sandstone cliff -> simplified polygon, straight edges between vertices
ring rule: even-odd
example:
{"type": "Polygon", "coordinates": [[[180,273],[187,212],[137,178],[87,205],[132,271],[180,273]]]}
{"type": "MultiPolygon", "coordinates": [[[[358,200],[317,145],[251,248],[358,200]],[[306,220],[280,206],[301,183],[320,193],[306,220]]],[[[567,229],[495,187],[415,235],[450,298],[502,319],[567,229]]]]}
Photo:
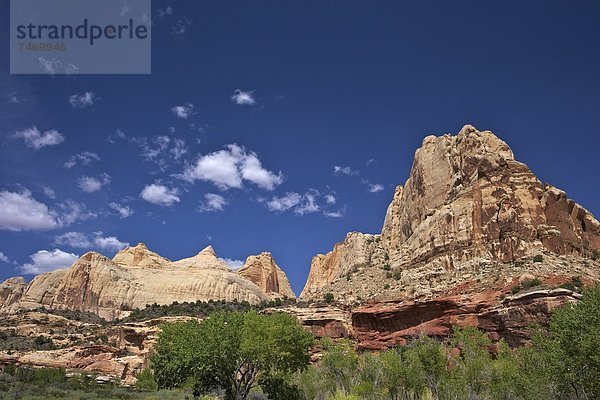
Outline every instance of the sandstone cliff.
{"type": "MultiPolygon", "coordinates": [[[[319,299],[327,292],[332,292],[338,300],[349,302],[381,298],[394,299],[400,297],[432,296],[474,279],[484,280],[493,274],[496,279],[506,279],[532,269],[531,256],[538,254],[574,255],[576,264],[600,248],[600,224],[588,211],[567,197],[565,193],[551,186],[542,184],[525,164],[517,161],[508,145],[489,131],[479,131],[468,124],[456,135],[428,136],[416,152],[408,180],[397,188],[386,214],[381,235],[350,234],[328,254],[315,256],[301,299],[319,299]],[[514,268],[515,262],[519,262],[519,268],[514,268]]],[[[561,272],[561,266],[544,263],[538,274],[549,276],[561,272]]]]}
{"type": "Polygon", "coordinates": [[[239,275],[251,281],[257,285],[265,292],[271,295],[279,295],[291,298],[296,297],[291,288],[288,278],[275,262],[271,253],[264,252],[259,255],[255,255],[249,256],[241,269],[237,271],[239,275]]]}
{"type": "MultiPolygon", "coordinates": [[[[172,262],[151,251],[142,243],[121,251],[111,260],[95,252],[88,252],[67,269],[53,271],[39,275],[27,286],[23,280],[9,280],[0,285],[0,311],[13,311],[17,309],[32,309],[44,306],[51,309],[67,309],[93,312],[106,319],[112,320],[128,314],[130,310],[144,307],[148,304],[170,304],[175,301],[188,302],[215,300],[237,301],[247,301],[254,304],[280,296],[293,296],[286,277],[271,258],[269,266],[274,268],[275,280],[272,275],[264,276],[266,285],[263,289],[243,275],[231,271],[224,262],[217,257],[210,245],[195,256],[172,262]]],[[[257,260],[265,259],[261,254],[257,260]]]]}

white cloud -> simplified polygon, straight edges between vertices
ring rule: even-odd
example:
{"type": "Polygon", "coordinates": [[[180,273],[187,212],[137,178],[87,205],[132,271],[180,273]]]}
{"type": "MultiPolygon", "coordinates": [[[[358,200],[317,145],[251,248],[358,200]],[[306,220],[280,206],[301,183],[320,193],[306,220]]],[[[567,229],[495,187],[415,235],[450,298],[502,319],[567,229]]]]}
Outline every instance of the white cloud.
{"type": "Polygon", "coordinates": [[[64,163],[64,167],[69,169],[73,167],[79,163],[86,166],[96,161],[99,161],[100,159],[99,155],[96,153],[88,151],[84,151],[84,152],[73,155],[64,163]]]}
{"type": "Polygon", "coordinates": [[[172,148],[169,150],[175,160],[178,160],[182,158],[188,151],[188,149],[186,145],[184,140],[180,139],[174,139],[172,148]]]}
{"type": "Polygon", "coordinates": [[[10,263],[10,259],[2,252],[0,252],[0,261],[4,262],[5,263],[10,263]]]}
{"type": "Polygon", "coordinates": [[[64,69],[65,74],[69,75],[73,74],[77,74],[79,71],[79,67],[72,63],[66,63],[56,59],[47,59],[44,57],[38,57],[38,61],[43,72],[50,75],[54,75],[59,69],[64,69]]]}
{"type": "Polygon", "coordinates": [[[66,245],[75,248],[87,249],[94,248],[98,248],[102,250],[113,251],[118,251],[128,246],[129,242],[122,242],[114,236],[105,237],[102,232],[94,232],[93,237],[80,232],[67,232],[56,237],[54,243],[58,245],[66,245]]]}
{"type": "Polygon", "coordinates": [[[81,190],[87,193],[92,193],[101,190],[103,186],[110,184],[112,178],[108,174],[102,173],[99,178],[83,176],[78,180],[78,185],[81,190]]]}
{"type": "Polygon", "coordinates": [[[46,204],[40,202],[33,198],[30,191],[25,190],[20,193],[7,191],[0,191],[0,229],[12,231],[28,231],[49,230],[69,225],[80,220],[84,220],[96,217],[96,213],[87,211],[85,205],[71,200],[68,200],[58,205],[58,210],[50,210],[46,204]]]}
{"type": "Polygon", "coordinates": [[[54,243],[58,245],[67,245],[74,248],[91,248],[93,244],[91,240],[84,233],[78,232],[66,232],[66,233],[56,236],[54,243]]]}
{"type": "Polygon", "coordinates": [[[367,166],[371,166],[373,164],[377,162],[377,160],[373,158],[371,158],[367,160],[366,164],[367,166]]]}
{"type": "Polygon", "coordinates": [[[114,133],[109,135],[107,139],[108,142],[112,144],[115,144],[117,139],[122,140],[126,140],[127,136],[126,135],[122,130],[118,129],[114,132],[114,133]]]}
{"type": "Polygon", "coordinates": [[[192,25],[192,20],[189,19],[185,17],[184,17],[180,19],[179,19],[172,25],[171,29],[171,33],[176,36],[184,34],[187,30],[188,27],[192,25]]]}
{"type": "Polygon", "coordinates": [[[368,187],[368,191],[372,193],[376,193],[384,190],[384,186],[380,184],[369,184],[368,187]]]}
{"type": "Polygon", "coordinates": [[[155,183],[144,187],[140,194],[141,198],[153,204],[164,206],[169,206],[180,201],[177,190],[175,189],[170,189],[163,185],[155,183]]]}
{"type": "Polygon", "coordinates": [[[202,155],[192,164],[187,166],[181,176],[185,181],[192,182],[198,180],[207,181],[212,183],[222,190],[226,190],[232,188],[241,188],[244,180],[253,183],[262,188],[268,190],[272,190],[278,185],[282,183],[284,178],[281,172],[276,174],[264,168],[261,163],[256,153],[247,151],[244,147],[236,144],[229,144],[226,149],[214,152],[206,155],[202,155]]]}
{"type": "Polygon", "coordinates": [[[164,135],[158,135],[151,138],[141,137],[132,138],[132,142],[137,144],[140,148],[142,157],[146,161],[154,163],[159,166],[161,170],[165,170],[168,166],[171,159],[178,161],[189,151],[184,140],[182,139],[172,139],[168,136],[164,135]]]}
{"type": "Polygon", "coordinates": [[[345,213],[345,207],[343,207],[336,211],[324,211],[323,214],[325,217],[332,218],[340,218],[344,217],[345,213]]]}
{"type": "Polygon", "coordinates": [[[229,258],[220,258],[218,259],[224,262],[228,265],[230,269],[234,270],[238,270],[239,269],[244,265],[244,261],[240,260],[233,259],[229,258]]]}
{"type": "Polygon", "coordinates": [[[240,105],[252,105],[256,104],[256,101],[253,95],[253,91],[248,91],[248,92],[240,90],[241,89],[236,89],[232,95],[230,96],[232,101],[237,104],[240,105]]]}
{"type": "Polygon", "coordinates": [[[319,193],[313,190],[308,192],[303,195],[303,200],[294,210],[295,213],[301,215],[317,212],[321,209],[316,203],[316,200],[319,195],[319,193]]]}
{"type": "Polygon", "coordinates": [[[56,213],[52,211],[44,204],[34,199],[30,191],[26,190],[20,193],[5,191],[0,191],[0,229],[12,231],[25,231],[46,230],[55,228],[59,226],[59,222],[56,213]]]}
{"type": "Polygon", "coordinates": [[[48,186],[43,186],[43,192],[47,197],[51,199],[55,199],[56,197],[56,195],[55,190],[48,186]]]}
{"type": "Polygon", "coordinates": [[[189,103],[186,105],[179,105],[171,108],[171,112],[176,116],[183,119],[188,119],[194,112],[194,108],[193,104],[189,103]]]}
{"type": "Polygon", "coordinates": [[[222,211],[228,203],[223,196],[216,194],[212,193],[208,193],[204,195],[205,201],[199,206],[199,211],[204,212],[222,211]]]}
{"type": "Polygon", "coordinates": [[[287,192],[284,196],[278,197],[273,197],[268,201],[266,203],[267,207],[270,211],[274,211],[279,212],[286,211],[294,207],[300,203],[302,197],[299,193],[293,192],[287,192]]]}
{"type": "Polygon", "coordinates": [[[173,10],[172,7],[168,6],[163,10],[162,8],[159,8],[157,11],[158,18],[161,20],[163,19],[167,16],[169,16],[173,14],[173,10]]]}
{"type": "Polygon", "coordinates": [[[108,204],[108,206],[119,214],[121,219],[122,219],[126,218],[130,216],[135,212],[129,206],[123,205],[120,204],[115,202],[112,202],[108,204]]]}
{"type": "Polygon", "coordinates": [[[337,200],[335,196],[331,194],[327,194],[325,197],[326,203],[329,204],[334,204],[338,201],[337,200]]]}
{"type": "Polygon", "coordinates": [[[319,196],[319,192],[313,189],[311,189],[303,195],[295,192],[288,192],[284,195],[280,197],[273,196],[271,199],[265,202],[268,209],[275,212],[282,212],[292,210],[297,214],[302,216],[303,215],[319,211],[320,207],[317,203],[317,199],[319,196]]]}
{"type": "Polygon", "coordinates": [[[85,93],[71,95],[69,98],[69,104],[74,108],[80,108],[80,109],[93,106],[95,101],[98,99],[93,92],[89,91],[83,92],[85,93]]]}
{"type": "Polygon", "coordinates": [[[336,165],[335,167],[334,165],[334,174],[337,175],[342,175],[354,176],[359,174],[358,170],[354,170],[347,166],[344,166],[346,167],[336,165]]]}
{"type": "Polygon", "coordinates": [[[21,271],[26,274],[37,274],[71,266],[78,258],[78,256],[72,253],[68,253],[59,249],[55,249],[51,251],[45,250],[40,250],[29,256],[32,262],[24,264],[20,268],[21,271]]]}
{"type": "Polygon", "coordinates": [[[13,104],[20,104],[27,101],[28,100],[24,97],[20,97],[18,92],[15,91],[5,95],[5,97],[8,103],[13,104]]]}
{"type": "Polygon", "coordinates": [[[114,236],[110,236],[106,237],[101,236],[102,232],[96,232],[94,239],[94,244],[98,247],[103,250],[112,251],[118,251],[123,249],[128,246],[129,246],[129,242],[123,242],[118,239],[114,236]]]}
{"type": "Polygon", "coordinates": [[[15,133],[15,137],[18,138],[23,139],[27,146],[36,150],[39,150],[44,147],[48,146],[57,145],[63,142],[65,138],[62,134],[55,130],[48,130],[42,133],[35,126],[15,133]]]}
{"type": "Polygon", "coordinates": [[[72,200],[68,200],[58,205],[60,210],[58,219],[59,221],[59,226],[67,226],[72,224],[76,222],[90,219],[98,217],[96,212],[88,211],[85,205],[72,200]]]}

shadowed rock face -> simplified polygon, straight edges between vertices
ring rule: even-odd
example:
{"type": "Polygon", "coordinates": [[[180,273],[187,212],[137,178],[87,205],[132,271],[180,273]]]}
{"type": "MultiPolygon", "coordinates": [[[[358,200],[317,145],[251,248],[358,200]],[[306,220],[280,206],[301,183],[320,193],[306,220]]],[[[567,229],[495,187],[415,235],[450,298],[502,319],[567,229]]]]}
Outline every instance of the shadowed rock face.
{"type": "Polygon", "coordinates": [[[441,338],[448,337],[452,332],[453,327],[474,326],[487,332],[495,339],[504,338],[512,347],[522,345],[530,339],[531,333],[529,329],[533,324],[548,325],[552,310],[566,303],[577,301],[581,296],[566,289],[541,289],[515,296],[510,296],[501,301],[499,292],[489,291],[473,296],[450,296],[423,302],[383,303],[356,308],[352,313],[352,325],[359,348],[372,350],[383,349],[400,344],[405,344],[407,340],[417,338],[422,335],[441,338]]]}
{"type": "Polygon", "coordinates": [[[40,307],[88,311],[110,320],[127,315],[132,309],[144,307],[148,304],[170,304],[175,301],[182,302],[209,301],[207,300],[246,301],[255,304],[288,293],[289,285],[284,273],[277,267],[277,282],[287,283],[281,285],[283,293],[275,291],[268,293],[247,278],[230,270],[225,263],[218,258],[210,245],[195,256],[173,262],[151,251],[142,243],[121,251],[111,260],[95,252],[87,252],[69,268],[39,275],[27,286],[24,281],[5,281],[0,288],[0,311],[13,311],[19,309],[30,309],[40,307]]]}
{"type": "MultiPolygon", "coordinates": [[[[316,256],[313,260],[309,277],[300,298],[321,298],[324,292],[330,291],[340,300],[349,299],[356,300],[356,293],[361,291],[361,285],[370,284],[362,279],[350,279],[348,272],[354,270],[374,271],[384,267],[404,274],[402,285],[390,285],[389,296],[409,297],[411,287],[425,280],[433,281],[430,286],[438,290],[449,289],[465,280],[452,272],[481,260],[508,264],[533,254],[544,252],[585,257],[600,249],[600,224],[587,210],[568,198],[565,193],[551,186],[544,186],[524,163],[516,161],[509,146],[488,130],[481,132],[468,124],[455,136],[426,136],[421,147],[416,151],[409,177],[404,186],[399,186],[387,211],[381,235],[350,234],[328,254],[316,256]]],[[[379,279],[380,275],[374,278],[380,288],[372,287],[372,295],[384,293],[385,280],[379,279]]],[[[521,271],[509,271],[508,276],[521,271]]]]}
{"type": "Polygon", "coordinates": [[[259,255],[249,256],[246,261],[243,267],[237,271],[239,275],[251,281],[260,287],[266,293],[273,295],[279,295],[291,298],[296,297],[285,274],[275,262],[270,252],[264,252],[259,255]]]}

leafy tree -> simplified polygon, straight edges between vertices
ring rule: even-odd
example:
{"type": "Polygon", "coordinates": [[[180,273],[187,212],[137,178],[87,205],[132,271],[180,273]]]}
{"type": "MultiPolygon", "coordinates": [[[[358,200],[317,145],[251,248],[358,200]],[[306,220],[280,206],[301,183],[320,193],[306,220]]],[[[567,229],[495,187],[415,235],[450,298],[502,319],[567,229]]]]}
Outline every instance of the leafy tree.
{"type": "Polygon", "coordinates": [[[358,367],[359,357],[350,342],[346,340],[342,340],[335,344],[329,339],[323,339],[321,343],[325,351],[325,353],[320,362],[319,371],[329,383],[329,390],[333,392],[337,389],[341,392],[350,392],[353,386],[355,375],[358,367]]]}
{"type": "Polygon", "coordinates": [[[304,368],[309,364],[309,349],[313,341],[312,336],[303,329],[295,317],[284,313],[264,315],[252,311],[245,313],[225,312],[215,313],[201,322],[192,321],[166,324],[160,334],[155,353],[152,358],[155,378],[160,388],[193,386],[195,394],[203,394],[223,390],[227,400],[245,400],[251,389],[262,383],[269,391],[275,390],[274,385],[281,384],[289,374],[304,368]]]}
{"type": "Polygon", "coordinates": [[[581,301],[575,304],[569,304],[556,310],[552,318],[550,326],[551,337],[541,343],[542,349],[546,351],[555,372],[564,378],[561,384],[563,391],[571,388],[576,397],[581,399],[600,398],[600,285],[585,292],[581,301]]]}

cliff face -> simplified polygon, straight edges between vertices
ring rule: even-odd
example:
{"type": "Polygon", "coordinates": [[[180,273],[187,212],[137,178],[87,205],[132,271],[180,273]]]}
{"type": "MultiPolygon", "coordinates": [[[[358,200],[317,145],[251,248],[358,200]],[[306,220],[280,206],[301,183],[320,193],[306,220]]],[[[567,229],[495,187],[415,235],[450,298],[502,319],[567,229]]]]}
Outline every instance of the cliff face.
{"type": "MultiPolygon", "coordinates": [[[[416,152],[408,180],[397,188],[386,214],[381,235],[349,234],[344,242],[336,245],[331,253],[314,257],[307,283],[302,293],[301,298],[320,298],[329,290],[341,300],[354,301],[366,298],[409,296],[446,290],[484,272],[497,271],[504,278],[529,270],[527,265],[516,271],[508,271],[506,266],[539,253],[585,257],[600,248],[600,224],[587,210],[568,198],[564,192],[540,182],[525,164],[517,161],[508,145],[489,131],[480,132],[468,124],[455,136],[428,136],[416,152]],[[353,274],[362,278],[353,280],[353,274]],[[366,241],[355,240],[363,236],[366,241]]],[[[538,273],[551,275],[556,272],[549,269],[538,273]]]]}
{"type": "Polygon", "coordinates": [[[266,293],[277,296],[284,296],[290,298],[296,297],[285,274],[275,262],[271,254],[272,253],[264,252],[259,255],[249,256],[241,269],[237,271],[239,275],[249,280],[257,285],[266,293]]]}
{"type": "Polygon", "coordinates": [[[290,295],[291,290],[284,273],[277,267],[277,281],[282,283],[269,292],[262,289],[249,279],[230,270],[225,263],[218,258],[210,246],[193,257],[172,262],[147,249],[145,245],[139,244],[120,251],[112,260],[94,252],[86,253],[69,268],[39,275],[27,286],[24,281],[19,285],[3,283],[0,292],[0,310],[31,309],[43,306],[52,309],[68,309],[92,312],[109,320],[127,315],[130,310],[144,307],[148,304],[170,304],[175,301],[182,302],[209,301],[207,300],[247,301],[253,304],[270,300],[275,296],[290,295]]]}

